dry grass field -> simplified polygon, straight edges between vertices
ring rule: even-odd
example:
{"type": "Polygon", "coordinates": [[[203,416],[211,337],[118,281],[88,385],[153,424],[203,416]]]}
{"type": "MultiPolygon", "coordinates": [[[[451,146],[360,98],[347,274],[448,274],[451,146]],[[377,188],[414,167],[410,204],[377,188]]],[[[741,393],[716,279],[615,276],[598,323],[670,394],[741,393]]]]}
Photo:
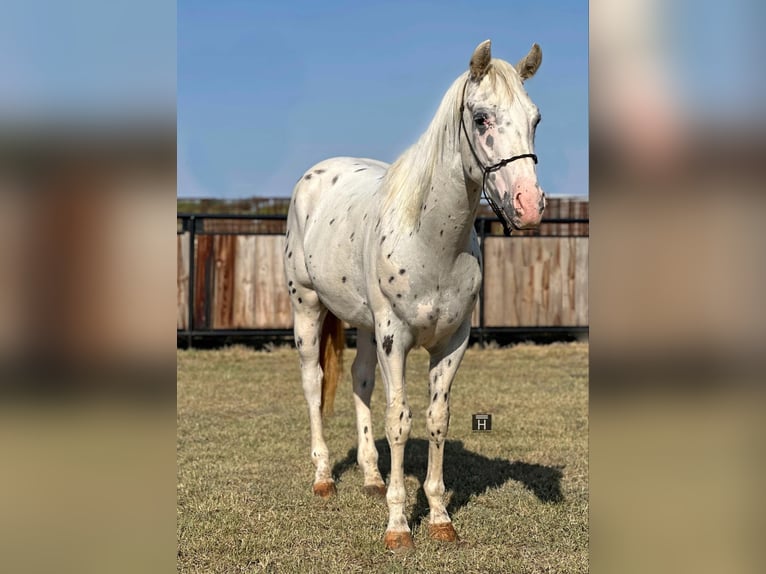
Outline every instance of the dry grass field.
{"type": "MultiPolygon", "coordinates": [[[[335,466],[338,496],[325,502],[311,495],[313,468],[310,460],[308,418],[302,392],[297,354],[293,349],[281,348],[265,353],[238,346],[220,350],[178,351],[177,438],[177,535],[179,572],[345,572],[474,572],[479,573],[588,572],[588,349],[587,342],[538,346],[525,344],[501,349],[469,348],[452,390],[450,430],[445,451],[444,477],[452,520],[461,539],[458,544],[437,543],[427,537],[428,506],[421,486],[426,472],[427,353],[414,350],[407,365],[408,393],[414,414],[412,434],[406,448],[405,463],[409,519],[417,548],[401,555],[385,551],[382,541],[387,519],[386,502],[367,498],[362,493],[362,476],[356,465],[355,422],[349,374],[339,387],[334,417],[327,421],[325,435],[335,466]],[[493,429],[487,433],[471,431],[472,413],[492,413],[493,429]]],[[[384,478],[390,470],[389,453],[383,429],[384,392],[379,377],[373,398],[373,423],[384,478]]],[[[355,351],[346,350],[347,371],[355,351]]]]}

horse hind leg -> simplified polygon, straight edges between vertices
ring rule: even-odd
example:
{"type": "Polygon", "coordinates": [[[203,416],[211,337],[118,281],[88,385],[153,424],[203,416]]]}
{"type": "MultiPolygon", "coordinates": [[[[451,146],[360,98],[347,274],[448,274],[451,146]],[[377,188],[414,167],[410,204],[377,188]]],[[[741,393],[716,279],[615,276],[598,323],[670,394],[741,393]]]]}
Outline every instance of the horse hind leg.
{"type": "Polygon", "coordinates": [[[364,491],[367,495],[375,497],[386,497],[386,488],[378,466],[378,453],[374,443],[372,428],[370,405],[371,397],[375,383],[375,369],[377,362],[377,358],[374,340],[372,333],[368,331],[360,329],[357,336],[357,353],[351,368],[358,435],[358,446],[357,461],[364,474],[364,491]]]}
{"type": "Polygon", "coordinates": [[[326,315],[327,311],[319,301],[314,291],[299,287],[293,297],[294,332],[296,345],[300,358],[302,384],[309,412],[311,435],[311,458],[315,468],[313,491],[315,495],[325,498],[335,494],[336,490],[329,462],[329,452],[323,436],[323,424],[321,410],[323,373],[319,362],[322,324],[326,315]]]}

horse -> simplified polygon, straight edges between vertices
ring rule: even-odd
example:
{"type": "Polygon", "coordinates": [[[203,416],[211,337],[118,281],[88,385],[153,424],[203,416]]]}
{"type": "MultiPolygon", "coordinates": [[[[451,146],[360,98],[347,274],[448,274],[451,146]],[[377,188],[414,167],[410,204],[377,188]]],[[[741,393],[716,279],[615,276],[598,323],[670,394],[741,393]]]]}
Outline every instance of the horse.
{"type": "Polygon", "coordinates": [[[492,57],[489,39],[476,47],[467,69],[447,90],[431,123],[416,143],[390,165],[374,159],[338,157],[320,162],[303,174],[295,186],[288,211],[284,258],[285,277],[293,311],[295,344],[300,358],[301,378],[310,419],[311,459],[315,468],[313,494],[326,498],[336,493],[327,446],[323,437],[323,415],[331,415],[344,340],[344,322],[357,329],[357,353],[351,369],[358,439],[357,461],[364,475],[364,492],[386,498],[389,514],[384,540],[386,548],[395,550],[414,546],[405,512],[404,453],[413,420],[405,382],[405,365],[409,351],[419,345],[429,352],[429,405],[426,421],[430,436],[427,474],[423,487],[429,506],[429,537],[450,542],[459,539],[444,504],[443,449],[449,426],[451,386],[469,341],[471,315],[482,281],[482,261],[474,224],[483,191],[507,231],[538,227],[545,205],[545,195],[537,182],[534,134],[541,115],[522,85],[537,72],[543,56],[537,43],[515,66],[492,57]],[[388,489],[378,468],[378,455],[372,435],[370,401],[374,386],[376,363],[380,365],[386,400],[385,431],[392,459],[388,489]]]}

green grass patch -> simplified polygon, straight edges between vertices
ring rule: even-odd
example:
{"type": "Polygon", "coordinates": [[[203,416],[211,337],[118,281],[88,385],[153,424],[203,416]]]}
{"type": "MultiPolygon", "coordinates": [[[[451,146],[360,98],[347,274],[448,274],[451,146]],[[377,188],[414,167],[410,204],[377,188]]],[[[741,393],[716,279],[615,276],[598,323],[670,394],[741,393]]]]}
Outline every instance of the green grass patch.
{"type": "MultiPolygon", "coordinates": [[[[339,387],[334,416],[325,423],[325,436],[333,461],[339,496],[326,502],[311,495],[313,472],[310,456],[308,416],[302,392],[297,352],[286,347],[263,353],[240,347],[211,351],[178,351],[178,448],[177,527],[179,572],[551,572],[588,572],[588,346],[584,342],[542,346],[522,345],[501,349],[468,349],[451,394],[451,424],[445,450],[444,476],[449,511],[462,542],[455,545],[433,542],[427,536],[428,505],[421,486],[425,478],[428,447],[424,416],[428,406],[428,356],[423,350],[411,353],[407,367],[408,395],[415,418],[405,457],[408,515],[417,548],[401,556],[385,551],[382,540],[388,517],[385,501],[370,499],[362,494],[362,475],[356,465],[355,419],[349,374],[339,387]],[[471,431],[471,414],[482,412],[493,414],[493,431],[486,433],[471,431]]],[[[383,474],[386,479],[391,465],[383,425],[384,391],[379,376],[372,401],[374,431],[383,474]]],[[[346,364],[350,365],[355,351],[347,349],[346,364]]]]}

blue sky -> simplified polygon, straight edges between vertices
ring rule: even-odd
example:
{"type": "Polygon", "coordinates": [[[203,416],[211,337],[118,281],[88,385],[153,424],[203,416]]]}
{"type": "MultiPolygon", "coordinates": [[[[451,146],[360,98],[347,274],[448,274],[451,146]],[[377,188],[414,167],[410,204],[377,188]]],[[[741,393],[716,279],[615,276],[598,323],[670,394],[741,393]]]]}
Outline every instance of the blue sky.
{"type": "Polygon", "coordinates": [[[178,0],[177,39],[178,196],[183,197],[213,197],[288,196],[301,173],[319,160],[338,155],[369,157],[391,162],[425,130],[447,88],[466,68],[475,45],[488,38],[493,41],[493,55],[514,63],[526,54],[534,41],[541,44],[544,61],[536,76],[527,82],[527,91],[544,115],[537,132],[538,176],[542,187],[551,195],[588,195],[588,3],[583,1],[556,2],[462,1],[399,1],[375,2],[326,0],[321,2],[219,1],[178,0]]]}

